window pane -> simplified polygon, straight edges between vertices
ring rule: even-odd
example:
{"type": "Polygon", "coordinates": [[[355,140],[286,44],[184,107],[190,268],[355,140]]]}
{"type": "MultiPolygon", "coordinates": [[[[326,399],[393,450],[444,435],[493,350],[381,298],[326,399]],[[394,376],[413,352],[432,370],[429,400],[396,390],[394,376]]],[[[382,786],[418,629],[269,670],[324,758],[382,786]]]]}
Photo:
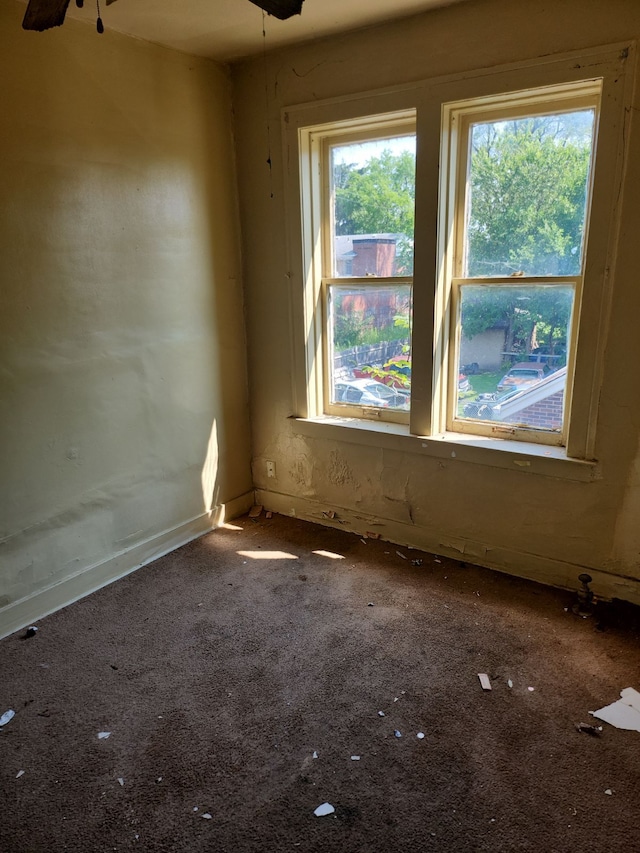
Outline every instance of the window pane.
{"type": "Polygon", "coordinates": [[[407,135],[331,147],[332,204],[333,208],[332,260],[332,277],[339,277],[375,275],[385,277],[413,274],[415,170],[415,135],[407,135]]]}
{"type": "Polygon", "coordinates": [[[410,357],[411,287],[407,285],[385,286],[329,286],[329,350],[331,386],[330,395],[331,403],[341,403],[408,411],[410,400],[411,368],[410,357]]]}
{"type": "Polygon", "coordinates": [[[473,124],[470,131],[469,190],[465,243],[465,273],[466,277],[511,276],[576,275],[582,267],[586,202],[594,125],[594,109],[473,124]]]}
{"type": "Polygon", "coordinates": [[[496,421],[531,428],[560,431],[562,427],[566,378],[567,350],[574,296],[573,287],[568,285],[486,286],[465,285],[460,288],[461,322],[460,353],[457,398],[457,417],[469,420],[496,421]]]}

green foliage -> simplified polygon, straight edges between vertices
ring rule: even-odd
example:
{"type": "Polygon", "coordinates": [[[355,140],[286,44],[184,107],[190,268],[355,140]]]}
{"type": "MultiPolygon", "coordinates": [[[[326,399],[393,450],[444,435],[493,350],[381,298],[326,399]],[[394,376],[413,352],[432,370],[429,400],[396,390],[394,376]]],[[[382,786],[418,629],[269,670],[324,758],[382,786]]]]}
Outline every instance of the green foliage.
{"type": "Polygon", "coordinates": [[[415,183],[415,156],[409,152],[394,154],[385,149],[379,157],[372,158],[362,167],[358,168],[352,164],[338,164],[334,168],[335,214],[336,235],[379,234],[387,233],[400,235],[396,247],[396,256],[398,260],[398,273],[411,274],[413,262],[414,209],[415,183]]]}
{"type": "Polygon", "coordinates": [[[468,226],[468,276],[510,275],[521,270],[526,275],[572,275],[580,271],[586,195],[591,149],[591,112],[583,112],[561,116],[548,116],[477,125],[473,128],[470,175],[470,206],[468,226]]]}
{"type": "Polygon", "coordinates": [[[354,346],[369,345],[407,339],[407,329],[400,326],[388,325],[378,328],[364,325],[360,313],[344,312],[335,314],[333,334],[334,346],[338,351],[354,346]]]}

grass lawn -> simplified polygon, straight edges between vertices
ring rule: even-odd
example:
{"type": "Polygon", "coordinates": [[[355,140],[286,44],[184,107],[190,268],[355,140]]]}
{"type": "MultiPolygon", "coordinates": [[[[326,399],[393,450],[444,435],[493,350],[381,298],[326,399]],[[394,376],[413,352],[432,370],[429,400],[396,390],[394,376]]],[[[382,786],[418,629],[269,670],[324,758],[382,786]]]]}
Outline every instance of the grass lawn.
{"type": "Polygon", "coordinates": [[[498,381],[503,377],[505,371],[498,371],[500,372],[491,373],[487,372],[469,376],[468,378],[475,395],[482,393],[492,393],[496,391],[498,381]]]}
{"type": "Polygon", "coordinates": [[[466,403],[471,400],[474,400],[479,393],[496,393],[497,383],[504,374],[504,370],[493,373],[485,372],[475,375],[468,376],[471,387],[470,391],[458,395],[458,416],[463,416],[463,410],[466,403]]]}

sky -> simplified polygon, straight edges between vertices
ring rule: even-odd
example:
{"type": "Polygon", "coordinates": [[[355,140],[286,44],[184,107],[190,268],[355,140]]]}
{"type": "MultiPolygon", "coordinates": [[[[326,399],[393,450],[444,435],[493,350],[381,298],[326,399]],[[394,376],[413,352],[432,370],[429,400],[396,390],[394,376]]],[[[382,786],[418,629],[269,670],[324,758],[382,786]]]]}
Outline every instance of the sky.
{"type": "Polygon", "coordinates": [[[344,163],[353,164],[360,168],[372,159],[381,155],[383,151],[388,150],[395,155],[408,151],[415,155],[416,141],[415,135],[395,137],[384,139],[378,139],[364,142],[352,143],[342,146],[337,146],[332,149],[333,159],[333,164],[336,165],[344,163]]]}

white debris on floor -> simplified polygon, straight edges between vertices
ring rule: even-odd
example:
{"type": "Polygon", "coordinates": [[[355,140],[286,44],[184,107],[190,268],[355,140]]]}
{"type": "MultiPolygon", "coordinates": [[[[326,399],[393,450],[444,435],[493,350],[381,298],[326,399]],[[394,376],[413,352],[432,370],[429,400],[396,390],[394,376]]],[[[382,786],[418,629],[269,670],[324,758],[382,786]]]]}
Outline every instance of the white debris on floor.
{"type": "Polygon", "coordinates": [[[101,739],[106,739],[110,737],[111,733],[112,732],[103,731],[98,733],[97,738],[103,740],[101,739]]]}
{"type": "Polygon", "coordinates": [[[478,676],[483,690],[487,691],[491,691],[492,689],[491,683],[488,674],[484,673],[479,673],[478,676]]]}
{"type": "Polygon", "coordinates": [[[327,802],[317,807],[314,811],[315,816],[325,816],[331,814],[335,812],[334,806],[327,802]]]}
{"type": "Polygon", "coordinates": [[[15,715],[15,710],[9,709],[0,716],[0,727],[3,727],[11,721],[15,715]]]}
{"type": "Polygon", "coordinates": [[[15,778],[17,779],[21,777],[21,776],[25,774],[25,772],[24,770],[20,770],[17,774],[15,778]]]}
{"type": "Polygon", "coordinates": [[[589,714],[618,728],[626,730],[640,731],[640,693],[634,689],[629,687],[622,690],[620,694],[621,698],[615,702],[589,714]]]}

